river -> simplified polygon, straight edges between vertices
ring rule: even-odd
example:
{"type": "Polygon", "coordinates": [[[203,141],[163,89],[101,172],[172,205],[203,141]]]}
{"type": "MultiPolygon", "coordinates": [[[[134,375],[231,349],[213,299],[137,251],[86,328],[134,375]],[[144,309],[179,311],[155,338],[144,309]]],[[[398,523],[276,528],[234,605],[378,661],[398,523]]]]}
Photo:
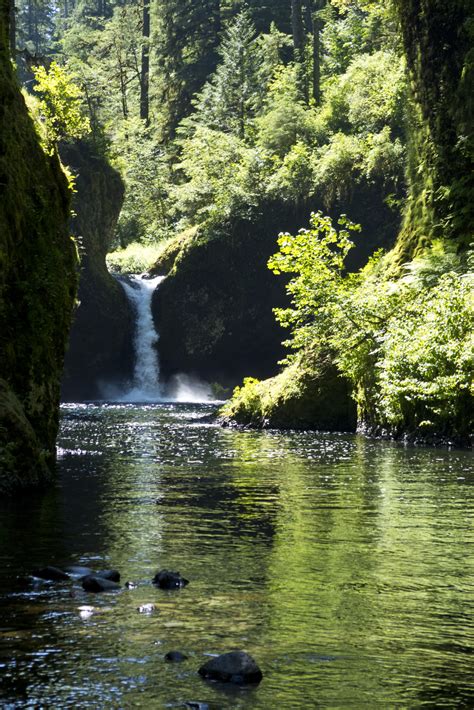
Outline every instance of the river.
{"type": "Polygon", "coordinates": [[[471,452],[409,447],[352,436],[305,433],[258,432],[223,429],[198,420],[211,410],[205,405],[88,405],[63,406],[57,486],[40,496],[0,503],[0,706],[7,708],[180,708],[188,701],[207,703],[210,709],[300,710],[310,708],[474,708],[474,466],[471,452]],[[137,588],[96,596],[85,593],[77,582],[44,583],[27,576],[34,567],[48,564],[119,568],[123,581],[136,581],[137,588]],[[196,671],[212,655],[235,649],[246,649],[259,664],[265,676],[259,687],[237,688],[207,684],[196,671]],[[191,582],[177,593],[155,589],[149,581],[159,568],[177,569],[191,582]],[[189,656],[182,664],[165,663],[164,654],[177,649],[189,656]],[[140,614],[137,607],[150,602],[157,606],[153,614],[140,614]],[[93,605],[94,613],[79,609],[93,605]]]}

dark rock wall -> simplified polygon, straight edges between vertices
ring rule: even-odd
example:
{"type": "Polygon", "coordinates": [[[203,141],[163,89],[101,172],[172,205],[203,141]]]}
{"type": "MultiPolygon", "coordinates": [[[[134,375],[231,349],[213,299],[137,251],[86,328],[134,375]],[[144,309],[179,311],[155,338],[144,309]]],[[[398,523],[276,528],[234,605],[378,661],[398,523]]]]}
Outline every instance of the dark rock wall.
{"type": "MultiPolygon", "coordinates": [[[[192,240],[187,240],[182,250],[175,259],[171,272],[154,295],[153,308],[155,322],[160,338],[158,346],[162,373],[167,376],[179,373],[193,374],[206,380],[228,386],[235,386],[248,374],[260,379],[274,376],[279,370],[278,361],[283,358],[285,351],[281,344],[288,334],[276,323],[272,308],[288,306],[284,278],[275,276],[267,267],[268,258],[277,251],[277,236],[282,231],[294,232],[308,224],[310,212],[317,206],[306,205],[297,210],[280,202],[263,205],[246,219],[235,220],[231,225],[224,225],[213,233],[198,232],[192,240]]],[[[377,247],[392,247],[400,223],[399,216],[384,205],[379,190],[358,190],[351,196],[349,204],[338,205],[333,211],[335,217],[346,211],[355,221],[366,216],[364,232],[356,237],[357,247],[351,255],[350,269],[358,268],[377,247]]],[[[161,262],[155,273],[163,271],[161,262]]]]}
{"type": "Polygon", "coordinates": [[[262,378],[274,374],[277,360],[283,353],[280,344],[284,336],[282,329],[276,324],[272,308],[285,303],[284,283],[272,275],[266,266],[268,258],[276,249],[276,238],[281,225],[277,226],[273,216],[269,214],[259,220],[242,220],[234,224],[227,233],[209,238],[198,234],[178,257],[174,269],[153,296],[153,312],[156,326],[160,336],[158,347],[162,374],[168,376],[178,373],[192,374],[204,379],[226,385],[233,385],[250,372],[262,378]]]}
{"type": "Polygon", "coordinates": [[[69,193],[66,180],[56,156],[46,156],[40,147],[37,136],[14,76],[9,56],[8,37],[8,1],[0,0],[0,491],[43,484],[54,475],[55,443],[58,425],[60,379],[76,289],[76,251],[68,231],[69,193]]]}
{"type": "Polygon", "coordinates": [[[123,200],[124,188],[120,176],[103,158],[98,156],[90,145],[82,141],[72,144],[63,144],[60,150],[62,159],[75,176],[76,192],[73,199],[73,212],[72,229],[77,238],[81,255],[80,283],[78,296],[79,304],[75,313],[66,360],[62,389],[62,398],[67,401],[80,401],[100,398],[102,394],[101,383],[120,383],[129,378],[133,365],[133,315],[122,287],[108,272],[105,259],[111,243],[123,200]]]}

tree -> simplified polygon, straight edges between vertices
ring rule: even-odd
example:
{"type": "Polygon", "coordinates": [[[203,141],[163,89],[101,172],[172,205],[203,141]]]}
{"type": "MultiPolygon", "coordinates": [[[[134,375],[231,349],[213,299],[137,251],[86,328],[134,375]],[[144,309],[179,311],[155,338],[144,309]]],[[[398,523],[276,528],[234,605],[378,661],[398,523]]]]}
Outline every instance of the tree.
{"type": "Polygon", "coordinates": [[[46,123],[47,139],[50,147],[62,139],[69,138],[79,138],[88,133],[90,126],[88,119],[84,117],[81,108],[81,91],[73,82],[66,70],[53,61],[48,71],[42,66],[36,68],[35,75],[36,82],[35,89],[40,96],[39,113],[46,123]]]}
{"type": "Polygon", "coordinates": [[[141,62],[140,85],[140,118],[148,124],[149,120],[149,72],[150,66],[149,55],[150,25],[150,0],[143,0],[142,29],[142,45],[141,62]]]}
{"type": "Polygon", "coordinates": [[[157,90],[159,101],[159,109],[163,115],[163,133],[165,138],[172,138],[181,119],[189,113],[193,95],[200,90],[209,76],[215,69],[218,59],[217,51],[221,27],[220,0],[203,0],[197,4],[194,0],[157,0],[156,13],[157,23],[156,46],[157,69],[161,78],[157,90]]]}
{"type": "Polygon", "coordinates": [[[254,26],[247,12],[242,12],[234,19],[225,32],[219,52],[221,60],[215,73],[209,80],[196,100],[196,113],[192,120],[213,129],[232,133],[243,138],[263,101],[264,91],[266,87],[262,87],[259,72],[262,60],[254,26]]]}

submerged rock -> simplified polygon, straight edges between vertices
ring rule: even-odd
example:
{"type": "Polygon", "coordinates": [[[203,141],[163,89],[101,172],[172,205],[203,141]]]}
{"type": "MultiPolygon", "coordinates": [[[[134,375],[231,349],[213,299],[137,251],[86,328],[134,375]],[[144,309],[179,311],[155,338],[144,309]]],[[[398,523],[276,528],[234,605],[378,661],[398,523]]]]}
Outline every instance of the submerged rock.
{"type": "Polygon", "coordinates": [[[168,662],[175,663],[179,663],[184,661],[188,659],[188,656],[187,656],[179,651],[170,651],[164,656],[164,660],[168,662]]]}
{"type": "Polygon", "coordinates": [[[121,589],[120,585],[110,580],[100,577],[96,575],[88,575],[82,579],[82,586],[85,591],[95,593],[114,591],[121,589]]]}
{"type": "Polygon", "coordinates": [[[94,575],[94,571],[91,568],[80,566],[71,565],[73,566],[68,566],[63,569],[70,577],[79,577],[77,578],[84,577],[90,575],[94,575]]]}
{"type": "Polygon", "coordinates": [[[144,604],[138,607],[137,611],[142,614],[151,614],[156,611],[156,606],[151,603],[147,603],[149,604],[144,604]]]}
{"type": "Polygon", "coordinates": [[[153,584],[163,589],[176,589],[184,587],[189,584],[188,580],[182,577],[180,573],[164,569],[158,572],[157,572],[153,579],[153,584]]]}
{"type": "Polygon", "coordinates": [[[207,703],[203,703],[194,701],[189,701],[185,703],[186,707],[191,709],[192,710],[209,710],[209,706],[207,703]]]}
{"type": "Polygon", "coordinates": [[[95,576],[118,583],[120,582],[121,576],[118,570],[111,569],[113,570],[106,570],[97,572],[95,576]]]}
{"type": "Polygon", "coordinates": [[[56,567],[52,566],[48,566],[43,568],[33,570],[33,576],[47,581],[64,581],[69,580],[69,576],[66,572],[56,567]]]}
{"type": "Polygon", "coordinates": [[[244,651],[233,651],[219,656],[212,659],[199,668],[199,673],[204,679],[241,684],[257,684],[262,680],[263,674],[253,658],[244,651]]]}

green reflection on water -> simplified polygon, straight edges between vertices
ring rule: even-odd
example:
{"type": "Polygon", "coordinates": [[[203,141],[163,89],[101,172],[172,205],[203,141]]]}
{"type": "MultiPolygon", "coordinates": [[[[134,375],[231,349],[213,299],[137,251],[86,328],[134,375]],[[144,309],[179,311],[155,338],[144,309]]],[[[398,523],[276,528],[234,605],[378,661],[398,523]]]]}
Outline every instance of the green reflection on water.
{"type": "Polygon", "coordinates": [[[3,564],[0,627],[10,625],[0,640],[0,657],[5,665],[0,687],[0,698],[37,698],[60,707],[125,706],[163,707],[192,699],[210,702],[213,708],[401,707],[469,707],[474,694],[471,657],[474,650],[473,466],[470,453],[407,448],[351,437],[296,433],[226,431],[194,422],[198,409],[111,407],[68,410],[65,417],[61,445],[68,450],[61,462],[61,484],[55,492],[31,505],[28,511],[10,506],[3,509],[0,554],[3,564]],[[45,590],[36,598],[26,583],[12,583],[12,577],[48,561],[119,567],[125,577],[140,582],[135,591],[93,600],[101,613],[84,622],[78,616],[77,607],[92,600],[76,586],[45,590]],[[254,691],[228,691],[204,684],[195,673],[206,654],[237,648],[249,649],[265,671],[265,681],[254,691]],[[179,568],[192,583],[176,595],[155,590],[148,582],[158,567],[179,568]],[[183,666],[164,665],[163,654],[178,647],[191,657],[183,666]],[[149,618],[137,613],[138,605],[154,602],[158,611],[149,618]],[[15,598],[8,590],[27,592],[15,598]]]}

